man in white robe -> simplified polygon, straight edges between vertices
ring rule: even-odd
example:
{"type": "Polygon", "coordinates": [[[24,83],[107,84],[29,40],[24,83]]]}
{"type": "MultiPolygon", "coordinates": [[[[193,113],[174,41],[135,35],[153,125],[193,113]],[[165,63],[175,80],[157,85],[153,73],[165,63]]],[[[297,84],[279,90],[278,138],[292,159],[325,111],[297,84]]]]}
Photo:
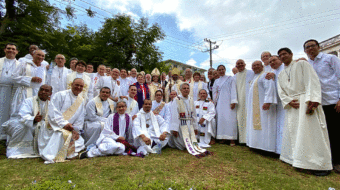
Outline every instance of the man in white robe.
{"type": "Polygon", "coordinates": [[[120,80],[119,78],[120,84],[120,96],[127,96],[128,94],[129,86],[133,84],[135,84],[128,78],[127,77],[127,71],[125,69],[121,69],[120,74],[120,80]]]}
{"type": "Polygon", "coordinates": [[[114,113],[114,103],[112,100],[108,98],[110,95],[110,89],[107,87],[103,87],[100,92],[100,94],[91,100],[90,100],[86,106],[86,113],[85,117],[84,134],[85,146],[87,147],[92,144],[95,144],[100,135],[108,116],[114,113]]]}
{"type": "Polygon", "coordinates": [[[160,115],[165,121],[165,122],[169,124],[170,123],[170,119],[171,117],[169,109],[169,105],[162,101],[163,95],[162,91],[161,90],[157,90],[155,93],[155,99],[156,100],[152,101],[152,105],[151,112],[152,110],[155,115],[160,115]]]}
{"type": "Polygon", "coordinates": [[[84,83],[84,87],[83,90],[80,95],[81,96],[84,98],[85,102],[85,104],[90,100],[93,98],[93,89],[94,91],[93,83],[88,75],[84,73],[86,68],[86,63],[83,61],[81,60],[77,62],[75,68],[76,66],[76,72],[73,72],[67,75],[67,89],[71,89],[71,86],[74,80],[74,79],[79,78],[83,79],[84,83]]]}
{"type": "Polygon", "coordinates": [[[234,141],[238,139],[237,122],[237,117],[236,104],[238,104],[235,80],[235,77],[225,75],[226,70],[224,65],[220,65],[217,69],[221,76],[220,78],[215,80],[213,88],[213,94],[212,92],[214,102],[216,106],[216,118],[217,122],[216,131],[216,139],[222,140],[219,142],[223,144],[225,140],[230,140],[230,146],[236,146],[234,141]]]}
{"type": "Polygon", "coordinates": [[[7,135],[3,132],[2,127],[3,129],[2,124],[8,120],[9,120],[10,116],[10,112],[9,112],[13,98],[14,93],[17,87],[13,86],[12,74],[15,70],[19,63],[15,58],[18,52],[17,47],[14,43],[7,43],[4,49],[5,55],[5,56],[6,57],[0,58],[0,103],[1,107],[0,112],[0,140],[5,140],[7,135]]]}
{"type": "Polygon", "coordinates": [[[51,86],[46,85],[42,85],[39,90],[38,95],[24,100],[18,114],[19,114],[19,119],[13,119],[8,121],[4,123],[5,127],[5,131],[8,136],[6,156],[9,158],[26,158],[39,157],[39,151],[43,148],[45,143],[42,137],[43,133],[40,126],[45,125],[45,119],[47,119],[49,97],[51,96],[52,92],[51,86]]]}
{"type": "MultiPolygon", "coordinates": [[[[285,117],[285,111],[282,105],[281,99],[280,98],[278,94],[277,95],[277,105],[276,109],[277,115],[277,132],[276,151],[274,151],[278,154],[282,153],[281,152],[282,141],[282,137],[284,129],[285,123],[284,125],[285,117]]],[[[278,76],[280,73],[284,68],[284,66],[278,56],[272,55],[269,60],[271,68],[272,68],[272,72],[267,73],[266,78],[268,80],[274,80],[275,82],[276,88],[277,90],[277,86],[278,76]]]]}
{"type": "Polygon", "coordinates": [[[137,153],[143,153],[145,156],[149,153],[156,153],[160,154],[162,148],[166,146],[168,141],[167,136],[169,133],[168,129],[168,125],[163,118],[159,115],[155,115],[151,110],[152,105],[152,101],[148,99],[144,100],[143,108],[139,112],[133,122],[133,136],[135,140],[135,143],[138,148],[137,153]]]}
{"type": "Polygon", "coordinates": [[[78,59],[74,57],[70,59],[70,68],[71,72],[76,72],[76,70],[75,66],[78,61],[78,59]]]}
{"type": "Polygon", "coordinates": [[[114,101],[117,102],[120,95],[120,81],[118,81],[119,74],[119,70],[116,68],[114,68],[111,73],[111,76],[105,76],[101,77],[95,85],[94,88],[95,88],[94,93],[96,95],[98,95],[101,88],[106,87],[110,88],[111,92],[111,94],[109,98],[114,101]]]}
{"type": "Polygon", "coordinates": [[[60,54],[57,54],[55,58],[56,65],[53,69],[52,67],[52,73],[51,75],[47,75],[47,84],[49,84],[53,89],[52,95],[56,94],[57,92],[66,90],[67,88],[66,78],[69,73],[71,73],[71,70],[67,69],[65,66],[65,64],[66,60],[64,55],[60,54]]]}
{"type": "Polygon", "coordinates": [[[134,85],[130,85],[129,89],[129,93],[128,97],[125,96],[121,96],[119,99],[119,101],[123,101],[125,102],[127,106],[126,113],[130,115],[133,121],[136,117],[138,116],[136,116],[139,111],[139,107],[138,103],[134,98],[137,93],[137,87],[134,85]]]}
{"type": "Polygon", "coordinates": [[[247,99],[249,91],[250,83],[252,80],[254,76],[254,71],[245,69],[246,64],[245,64],[244,60],[240,59],[236,61],[236,66],[239,71],[235,76],[236,76],[236,83],[237,99],[238,105],[236,106],[237,110],[238,133],[239,135],[239,143],[243,144],[246,143],[247,123],[247,99]]]}
{"type": "Polygon", "coordinates": [[[185,69],[184,82],[186,82],[190,84],[193,80],[192,76],[193,78],[193,75],[192,70],[189,68],[187,68],[185,69]]]}
{"type": "Polygon", "coordinates": [[[136,83],[137,81],[137,71],[134,67],[132,70],[131,68],[131,76],[129,78],[132,83],[136,83]]]}
{"type": "MultiPolygon", "coordinates": [[[[204,90],[208,91],[207,85],[208,84],[201,81],[200,80],[200,73],[196,72],[195,72],[193,76],[193,82],[190,83],[190,92],[189,96],[193,97],[194,101],[197,101],[198,100],[198,96],[199,92],[201,89],[206,89],[204,90]]],[[[209,98],[210,98],[209,94],[208,97],[209,98]]]]}
{"type": "Polygon", "coordinates": [[[269,58],[271,57],[271,53],[267,51],[265,51],[261,53],[261,61],[263,62],[264,66],[264,71],[267,72],[272,72],[272,69],[270,65],[269,58]]]}
{"type": "MultiPolygon", "coordinates": [[[[195,102],[195,106],[197,115],[198,131],[199,146],[204,147],[211,147],[208,145],[212,142],[210,141],[214,142],[214,140],[211,140],[211,137],[215,138],[216,134],[216,126],[215,115],[216,115],[214,103],[208,100],[208,94],[207,90],[203,89],[202,88],[199,92],[199,99],[195,102]]],[[[235,116],[236,118],[236,114],[235,112],[235,116]]]]}
{"type": "MultiPolygon", "coordinates": [[[[39,47],[35,45],[30,45],[29,48],[29,54],[25,55],[25,56],[18,59],[18,60],[20,63],[31,62],[33,61],[34,52],[37,50],[39,50],[39,47]]],[[[47,63],[44,59],[41,63],[41,65],[43,65],[45,67],[49,65],[48,62],[47,63]]]]}
{"type": "Polygon", "coordinates": [[[283,106],[286,111],[285,129],[283,134],[281,154],[280,159],[292,165],[293,167],[312,170],[314,175],[323,176],[328,175],[332,169],[332,165],[330,145],[325,117],[321,104],[321,87],[319,79],[313,68],[307,61],[301,60],[297,62],[293,60],[293,52],[288,48],[282,48],[277,52],[281,60],[285,65],[285,69],[279,74],[278,81],[278,90],[283,106]]]}
{"type": "Polygon", "coordinates": [[[41,85],[46,84],[46,75],[47,71],[45,66],[41,64],[45,57],[45,53],[40,50],[36,50],[33,55],[33,61],[21,62],[17,68],[15,72],[13,72],[12,77],[14,82],[18,87],[14,95],[13,100],[11,106],[11,117],[17,117],[22,102],[26,99],[37,95],[41,85]]]}
{"type": "Polygon", "coordinates": [[[71,89],[59,92],[54,95],[49,105],[48,116],[48,124],[46,127],[49,134],[47,143],[44,149],[40,152],[40,156],[44,159],[46,163],[65,162],[65,158],[73,158],[77,156],[79,152],[85,149],[84,140],[80,134],[83,130],[85,111],[85,102],[84,98],[80,95],[83,90],[84,86],[84,81],[80,78],[76,78],[71,85],[71,89]]]}
{"type": "Polygon", "coordinates": [[[189,153],[197,157],[205,156],[206,150],[205,150],[198,146],[196,135],[198,134],[197,117],[196,111],[194,103],[193,98],[189,96],[190,91],[190,87],[189,83],[183,82],[180,86],[181,91],[181,95],[174,99],[171,105],[171,122],[169,125],[169,130],[171,133],[170,139],[169,139],[168,143],[170,147],[175,148],[182,150],[186,148],[189,153]]]}
{"type": "MultiPolygon", "coordinates": [[[[106,74],[105,76],[106,66],[104,65],[99,65],[97,68],[97,73],[93,73],[93,77],[92,75],[91,79],[94,87],[96,87],[97,82],[102,78],[106,76],[106,74]]],[[[99,88],[98,93],[95,89],[94,92],[94,97],[98,95],[99,94],[99,90],[100,90],[99,88]]]]}
{"type": "Polygon", "coordinates": [[[247,111],[247,145],[252,148],[263,150],[271,152],[276,152],[276,124],[276,115],[277,93],[274,81],[265,79],[266,75],[265,71],[263,71],[263,66],[261,61],[256,61],[252,63],[252,70],[254,71],[255,75],[250,87],[248,98],[247,111]]]}
{"type": "Polygon", "coordinates": [[[126,153],[132,155],[134,154],[132,152],[136,153],[137,149],[133,146],[132,125],[132,120],[130,116],[125,113],[127,107],[125,102],[119,101],[117,104],[117,113],[110,115],[107,119],[105,123],[104,128],[100,135],[100,136],[96,142],[96,146],[91,147],[88,152],[81,153],[80,159],[90,157],[94,157],[112,155],[120,155],[126,153]]]}

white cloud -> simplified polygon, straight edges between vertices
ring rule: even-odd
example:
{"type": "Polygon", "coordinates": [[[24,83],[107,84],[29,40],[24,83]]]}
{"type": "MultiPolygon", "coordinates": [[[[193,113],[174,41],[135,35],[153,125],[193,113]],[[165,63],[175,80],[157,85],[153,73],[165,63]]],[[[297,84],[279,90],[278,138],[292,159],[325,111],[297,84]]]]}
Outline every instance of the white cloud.
{"type": "Polygon", "coordinates": [[[186,62],[186,64],[194,66],[196,66],[196,64],[197,62],[192,58],[190,59],[186,62]]]}

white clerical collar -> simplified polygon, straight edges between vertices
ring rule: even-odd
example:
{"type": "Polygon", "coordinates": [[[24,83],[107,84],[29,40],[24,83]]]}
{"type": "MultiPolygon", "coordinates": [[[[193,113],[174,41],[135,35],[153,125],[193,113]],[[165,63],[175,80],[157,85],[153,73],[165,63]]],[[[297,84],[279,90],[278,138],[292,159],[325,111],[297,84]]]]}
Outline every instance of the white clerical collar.
{"type": "Polygon", "coordinates": [[[157,100],[154,101],[158,104],[159,104],[163,101],[157,102],[157,100]]]}
{"type": "Polygon", "coordinates": [[[16,59],[15,58],[11,59],[10,59],[6,57],[5,56],[5,60],[11,61],[15,61],[16,59]]]}
{"type": "Polygon", "coordinates": [[[189,99],[189,95],[186,97],[185,97],[182,95],[180,95],[180,97],[186,100],[189,99]]]}
{"type": "Polygon", "coordinates": [[[117,113],[119,114],[119,118],[124,118],[125,117],[125,113],[123,114],[121,114],[117,113]]]}

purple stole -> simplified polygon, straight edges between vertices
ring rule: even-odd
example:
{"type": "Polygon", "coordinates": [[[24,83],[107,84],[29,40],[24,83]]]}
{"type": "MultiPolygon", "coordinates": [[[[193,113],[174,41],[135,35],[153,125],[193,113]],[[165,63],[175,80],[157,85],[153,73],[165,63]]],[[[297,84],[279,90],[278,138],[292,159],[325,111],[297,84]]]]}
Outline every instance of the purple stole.
{"type": "MultiPolygon", "coordinates": [[[[115,113],[113,119],[113,132],[115,132],[115,134],[119,136],[119,114],[117,113],[115,113]]],[[[129,138],[129,134],[128,132],[130,119],[128,114],[125,114],[126,125],[125,134],[125,139],[128,139],[129,138]]]]}
{"type": "MultiPolygon", "coordinates": [[[[134,99],[138,102],[139,109],[141,109],[143,105],[143,89],[142,91],[141,86],[138,82],[136,83],[135,84],[137,88],[137,93],[134,99]]],[[[146,83],[143,84],[143,85],[146,90],[146,99],[150,99],[149,90],[149,89],[146,83]]]]}

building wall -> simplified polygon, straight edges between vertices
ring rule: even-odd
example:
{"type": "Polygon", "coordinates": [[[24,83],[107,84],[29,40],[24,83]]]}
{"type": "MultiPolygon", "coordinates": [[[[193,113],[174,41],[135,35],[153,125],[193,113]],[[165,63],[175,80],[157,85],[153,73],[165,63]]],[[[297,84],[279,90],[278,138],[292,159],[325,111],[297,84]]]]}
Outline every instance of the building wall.
{"type": "Polygon", "coordinates": [[[336,35],[338,36],[335,36],[322,42],[320,42],[320,50],[321,52],[336,55],[338,57],[340,57],[340,35],[336,35]]]}

